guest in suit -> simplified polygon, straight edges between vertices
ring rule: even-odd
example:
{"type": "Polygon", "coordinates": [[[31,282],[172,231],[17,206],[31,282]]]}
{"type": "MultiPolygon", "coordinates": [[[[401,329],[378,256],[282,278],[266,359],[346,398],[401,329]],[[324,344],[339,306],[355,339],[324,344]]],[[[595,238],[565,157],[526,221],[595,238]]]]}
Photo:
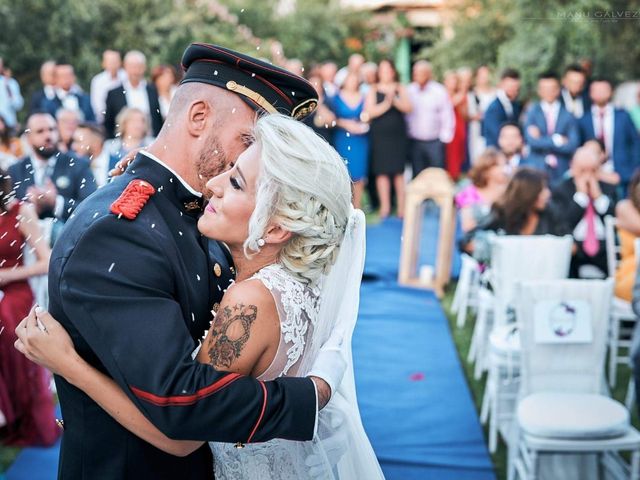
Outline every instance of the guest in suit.
{"type": "Polygon", "coordinates": [[[29,111],[29,115],[35,112],[46,111],[46,105],[56,97],[56,81],[55,76],[56,66],[56,62],[52,60],[48,60],[41,65],[40,72],[40,77],[42,84],[42,88],[33,93],[31,100],[29,111]]]}
{"type": "Polygon", "coordinates": [[[88,161],[68,153],[60,153],[58,149],[58,133],[55,121],[51,115],[45,112],[32,114],[27,121],[27,139],[34,153],[9,167],[9,174],[13,180],[17,198],[27,200],[34,204],[40,218],[53,217],[58,220],[57,225],[67,220],[78,204],[97,189],[88,161]]]}
{"type": "Polygon", "coordinates": [[[614,171],[620,175],[622,195],[626,195],[626,188],[634,171],[640,164],[640,137],[627,111],[619,108],[615,108],[611,102],[612,94],[612,83],[605,79],[593,79],[590,88],[590,97],[593,104],[591,108],[579,121],[581,139],[583,143],[591,139],[600,139],[603,143],[608,157],[612,159],[614,171]]]}
{"type": "Polygon", "coordinates": [[[551,195],[544,173],[528,167],[523,167],[516,172],[509,182],[503,195],[494,204],[488,216],[475,228],[464,235],[460,242],[461,249],[473,255],[479,262],[488,263],[490,259],[490,240],[493,235],[564,235],[567,231],[553,207],[549,202],[551,195]]]}
{"type": "Polygon", "coordinates": [[[95,179],[97,187],[101,187],[107,183],[109,176],[110,155],[104,144],[105,140],[104,128],[96,124],[88,123],[81,123],[75,131],[73,136],[72,149],[77,156],[87,158],[90,163],[91,170],[95,179]]]}
{"type": "Polygon", "coordinates": [[[497,147],[498,143],[498,136],[501,125],[507,122],[513,122],[518,123],[522,108],[521,103],[517,100],[520,88],[520,75],[517,70],[509,68],[503,71],[495,100],[490,104],[485,113],[482,125],[482,131],[487,146],[492,146],[497,147]]]}
{"type": "Polygon", "coordinates": [[[91,105],[90,97],[82,91],[76,83],[76,78],[73,66],[66,62],[63,62],[56,65],[55,70],[55,83],[56,81],[55,96],[52,98],[46,98],[41,105],[42,109],[55,117],[58,111],[63,108],[68,110],[77,111],[82,121],[95,121],[95,117],[91,105]]]}
{"type": "Polygon", "coordinates": [[[534,104],[528,111],[525,123],[525,134],[526,142],[530,149],[526,162],[528,166],[547,172],[552,186],[559,183],[568,169],[571,158],[579,145],[579,136],[578,127],[575,119],[558,100],[560,92],[560,84],[558,78],[552,73],[545,73],[539,76],[537,91],[541,101],[534,104]]]}
{"type": "Polygon", "coordinates": [[[560,100],[562,104],[574,117],[578,119],[582,117],[586,111],[590,109],[591,104],[588,92],[586,88],[586,75],[582,67],[578,64],[573,64],[566,67],[562,80],[562,86],[560,100]]]}
{"type": "Polygon", "coordinates": [[[506,158],[506,166],[510,174],[513,174],[516,170],[523,162],[524,152],[523,154],[524,140],[521,128],[519,124],[512,122],[507,122],[501,126],[499,133],[498,142],[499,150],[503,153],[506,158]]]}
{"type": "Polygon", "coordinates": [[[157,91],[154,85],[145,81],[144,77],[146,70],[146,58],[143,53],[134,50],[127,53],[124,58],[124,68],[127,77],[120,86],[113,89],[107,94],[105,119],[104,125],[107,133],[107,138],[114,138],[116,133],[116,117],[125,106],[137,108],[145,113],[151,126],[153,136],[157,136],[163,123],[157,91]]]}
{"type": "Polygon", "coordinates": [[[617,198],[615,186],[599,181],[597,177],[600,164],[598,156],[592,149],[581,147],[576,152],[571,162],[570,178],[565,179],[554,189],[552,200],[567,227],[573,235],[576,245],[575,252],[572,258],[570,274],[574,278],[603,278],[607,276],[607,261],[605,243],[604,217],[608,215],[614,215],[617,198]]]}

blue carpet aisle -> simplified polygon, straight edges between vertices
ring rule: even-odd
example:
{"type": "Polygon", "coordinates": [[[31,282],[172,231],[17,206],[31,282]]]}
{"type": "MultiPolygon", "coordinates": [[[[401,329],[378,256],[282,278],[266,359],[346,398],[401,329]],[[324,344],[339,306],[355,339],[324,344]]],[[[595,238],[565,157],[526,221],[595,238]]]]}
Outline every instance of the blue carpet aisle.
{"type": "MultiPolygon", "coordinates": [[[[19,455],[6,474],[6,480],[54,480],[57,478],[58,458],[58,452],[60,444],[60,439],[54,446],[49,448],[27,448],[22,450],[19,455]]],[[[56,415],[59,419],[61,415],[59,405],[56,409],[56,415]]]]}
{"type": "MultiPolygon", "coordinates": [[[[389,220],[380,225],[371,227],[367,231],[367,256],[365,271],[368,277],[377,276],[376,280],[364,282],[361,291],[360,315],[353,342],[358,396],[365,427],[388,480],[470,479],[479,480],[495,478],[475,409],[450,333],[446,318],[434,293],[398,286],[396,279],[402,226],[398,220],[389,220]]],[[[437,223],[433,212],[425,218],[423,240],[420,248],[420,263],[433,263],[437,223]]],[[[456,259],[454,270],[459,266],[456,259]]]]}
{"type": "MultiPolygon", "coordinates": [[[[402,225],[400,221],[392,219],[380,225],[369,228],[365,272],[372,280],[363,282],[359,322],[353,340],[358,396],[365,427],[388,480],[491,480],[495,478],[476,413],[450,334],[446,319],[437,299],[431,292],[399,287],[396,282],[402,225]]],[[[32,448],[23,450],[6,475],[7,480],[54,480],[57,472],[57,446],[47,449],[32,448]]],[[[432,263],[435,255],[436,219],[432,214],[425,218],[423,241],[420,250],[420,263],[432,263]]],[[[454,263],[454,273],[458,268],[457,259],[454,263]]]]}

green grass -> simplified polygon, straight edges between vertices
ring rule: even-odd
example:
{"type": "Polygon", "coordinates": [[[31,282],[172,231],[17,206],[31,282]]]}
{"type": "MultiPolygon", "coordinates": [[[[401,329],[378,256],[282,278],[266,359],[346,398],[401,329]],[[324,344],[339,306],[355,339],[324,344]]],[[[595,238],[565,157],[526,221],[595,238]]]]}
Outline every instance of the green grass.
{"type": "MultiPolygon", "coordinates": [[[[453,339],[471,392],[475,403],[477,414],[479,415],[486,378],[486,374],[479,380],[475,380],[473,376],[473,365],[469,364],[466,359],[470,346],[474,323],[474,318],[469,316],[464,327],[459,329],[456,325],[456,318],[451,312],[451,305],[456,284],[454,283],[449,285],[441,302],[444,311],[448,319],[453,339]]],[[[625,365],[619,365],[617,371],[617,382],[612,394],[615,399],[624,403],[628,383],[631,372],[629,367],[625,365]]],[[[500,438],[496,453],[491,456],[498,480],[506,480],[507,450],[505,445],[500,438]]],[[[640,428],[640,422],[638,416],[637,408],[634,406],[631,411],[632,423],[636,428],[640,428]]],[[[489,439],[486,425],[484,429],[485,439],[489,439]]]]}
{"type": "Polygon", "coordinates": [[[19,448],[0,446],[0,474],[4,473],[15,459],[18,454],[20,450],[19,448]]]}

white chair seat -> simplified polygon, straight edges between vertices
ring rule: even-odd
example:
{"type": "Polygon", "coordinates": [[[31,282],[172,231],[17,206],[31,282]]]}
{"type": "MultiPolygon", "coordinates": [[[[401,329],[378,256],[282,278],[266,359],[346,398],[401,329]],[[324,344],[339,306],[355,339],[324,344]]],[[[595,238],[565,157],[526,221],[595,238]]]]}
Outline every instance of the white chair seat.
{"type": "Polygon", "coordinates": [[[540,437],[548,437],[562,439],[576,439],[580,440],[612,438],[624,435],[629,431],[630,425],[629,411],[620,403],[604,395],[547,392],[529,395],[519,403],[517,411],[517,418],[521,428],[528,434],[540,437]]]}

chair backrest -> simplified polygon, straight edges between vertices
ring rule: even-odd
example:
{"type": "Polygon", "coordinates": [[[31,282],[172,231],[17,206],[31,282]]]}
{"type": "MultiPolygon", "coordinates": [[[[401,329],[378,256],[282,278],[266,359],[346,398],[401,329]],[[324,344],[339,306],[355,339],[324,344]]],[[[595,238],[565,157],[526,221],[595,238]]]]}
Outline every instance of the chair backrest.
{"type": "Polygon", "coordinates": [[[517,290],[516,309],[520,325],[521,357],[521,395],[543,391],[586,393],[600,393],[603,385],[607,333],[614,283],[612,279],[600,280],[570,280],[539,281],[518,283],[517,290]]]}
{"type": "Polygon", "coordinates": [[[605,230],[605,245],[606,251],[608,276],[614,278],[618,263],[619,248],[616,243],[616,224],[617,226],[616,218],[610,215],[607,215],[604,220],[605,230]]]}
{"type": "Polygon", "coordinates": [[[496,325],[503,325],[507,319],[507,310],[512,304],[515,290],[515,286],[518,281],[536,280],[552,280],[568,278],[573,240],[571,236],[560,237],[549,235],[539,236],[496,236],[491,243],[491,283],[494,291],[495,301],[494,321],[496,325]]]}

